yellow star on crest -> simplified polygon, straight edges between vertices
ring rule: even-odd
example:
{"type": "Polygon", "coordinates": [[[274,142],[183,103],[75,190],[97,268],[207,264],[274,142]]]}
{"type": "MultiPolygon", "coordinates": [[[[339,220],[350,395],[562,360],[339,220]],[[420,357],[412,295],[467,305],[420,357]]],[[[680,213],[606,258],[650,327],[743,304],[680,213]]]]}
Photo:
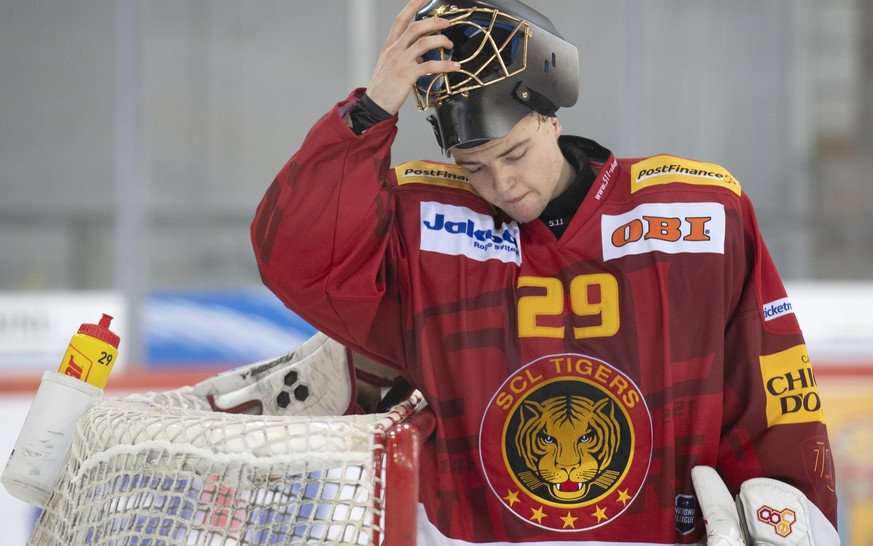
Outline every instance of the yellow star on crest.
{"type": "Polygon", "coordinates": [[[568,511],[567,515],[560,518],[564,523],[563,528],[571,528],[575,529],[575,522],[578,518],[572,516],[571,512],[568,511]]]}
{"type": "Polygon", "coordinates": [[[507,490],[507,496],[503,497],[509,504],[511,508],[515,503],[520,502],[518,496],[518,491],[513,491],[507,490]]]}
{"type": "Polygon", "coordinates": [[[540,507],[532,511],[532,515],[530,518],[531,520],[535,520],[539,523],[542,523],[542,519],[548,516],[543,512],[542,505],[540,507]]]}
{"type": "Polygon", "coordinates": [[[593,513],[591,515],[597,518],[598,523],[602,521],[603,520],[607,519],[606,511],[605,508],[602,508],[598,506],[596,506],[596,511],[593,513]]]}
{"type": "Polygon", "coordinates": [[[631,500],[630,494],[629,496],[627,492],[628,491],[626,488],[625,490],[619,491],[619,496],[617,500],[619,502],[620,502],[625,506],[626,506],[628,501],[631,500]]]}

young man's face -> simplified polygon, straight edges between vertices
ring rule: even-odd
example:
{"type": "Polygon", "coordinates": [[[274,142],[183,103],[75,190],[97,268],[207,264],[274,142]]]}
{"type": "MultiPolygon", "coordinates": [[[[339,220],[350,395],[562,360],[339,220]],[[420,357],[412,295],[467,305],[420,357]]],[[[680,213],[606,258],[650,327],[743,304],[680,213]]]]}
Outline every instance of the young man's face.
{"type": "Polygon", "coordinates": [[[558,138],[562,132],[560,122],[554,117],[546,118],[533,114],[525,117],[505,136],[473,148],[453,148],[451,154],[456,163],[465,169],[472,186],[481,196],[519,222],[524,223],[537,219],[550,201],[562,193],[568,186],[573,176],[573,171],[558,148],[558,138]]]}

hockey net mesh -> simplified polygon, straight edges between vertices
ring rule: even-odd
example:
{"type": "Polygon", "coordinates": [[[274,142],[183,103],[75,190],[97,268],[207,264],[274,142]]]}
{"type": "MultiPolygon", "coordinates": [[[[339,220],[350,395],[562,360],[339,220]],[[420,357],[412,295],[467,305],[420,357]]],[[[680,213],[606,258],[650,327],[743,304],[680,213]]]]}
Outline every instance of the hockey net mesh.
{"type": "Polygon", "coordinates": [[[181,391],[168,395],[104,401],[91,408],[79,422],[66,470],[61,474],[27,546],[67,545],[74,544],[105,546],[142,545],[261,545],[315,543],[368,545],[380,543],[383,508],[385,440],[387,431],[410,415],[420,400],[414,397],[383,414],[317,418],[216,413],[202,409],[198,400],[181,391]]]}

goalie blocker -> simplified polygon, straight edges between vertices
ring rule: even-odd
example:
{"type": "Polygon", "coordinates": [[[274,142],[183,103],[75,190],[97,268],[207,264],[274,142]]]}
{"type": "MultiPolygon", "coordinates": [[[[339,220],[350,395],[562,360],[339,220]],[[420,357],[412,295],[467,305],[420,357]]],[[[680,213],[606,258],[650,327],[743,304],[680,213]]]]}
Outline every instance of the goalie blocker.
{"type": "Polygon", "coordinates": [[[840,546],[839,534],[820,510],[798,489],[786,483],[771,478],[754,478],[743,483],[735,500],[716,471],[712,467],[699,466],[692,469],[692,479],[706,526],[707,546],[840,546]]]}

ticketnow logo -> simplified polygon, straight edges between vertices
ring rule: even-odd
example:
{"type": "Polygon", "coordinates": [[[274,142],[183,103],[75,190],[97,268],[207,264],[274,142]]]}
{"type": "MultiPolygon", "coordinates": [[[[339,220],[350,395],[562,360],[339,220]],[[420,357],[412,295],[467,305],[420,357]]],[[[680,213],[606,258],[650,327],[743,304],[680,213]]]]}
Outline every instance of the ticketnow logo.
{"type": "Polygon", "coordinates": [[[766,322],[794,312],[793,306],[788,297],[766,303],[763,307],[763,315],[766,322]]]}
{"type": "Polygon", "coordinates": [[[421,222],[421,250],[456,256],[462,255],[478,261],[485,261],[494,259],[507,263],[521,264],[521,253],[519,237],[519,228],[516,222],[504,223],[496,227],[494,219],[490,216],[477,213],[469,208],[434,202],[422,202],[420,206],[421,222]]]}

